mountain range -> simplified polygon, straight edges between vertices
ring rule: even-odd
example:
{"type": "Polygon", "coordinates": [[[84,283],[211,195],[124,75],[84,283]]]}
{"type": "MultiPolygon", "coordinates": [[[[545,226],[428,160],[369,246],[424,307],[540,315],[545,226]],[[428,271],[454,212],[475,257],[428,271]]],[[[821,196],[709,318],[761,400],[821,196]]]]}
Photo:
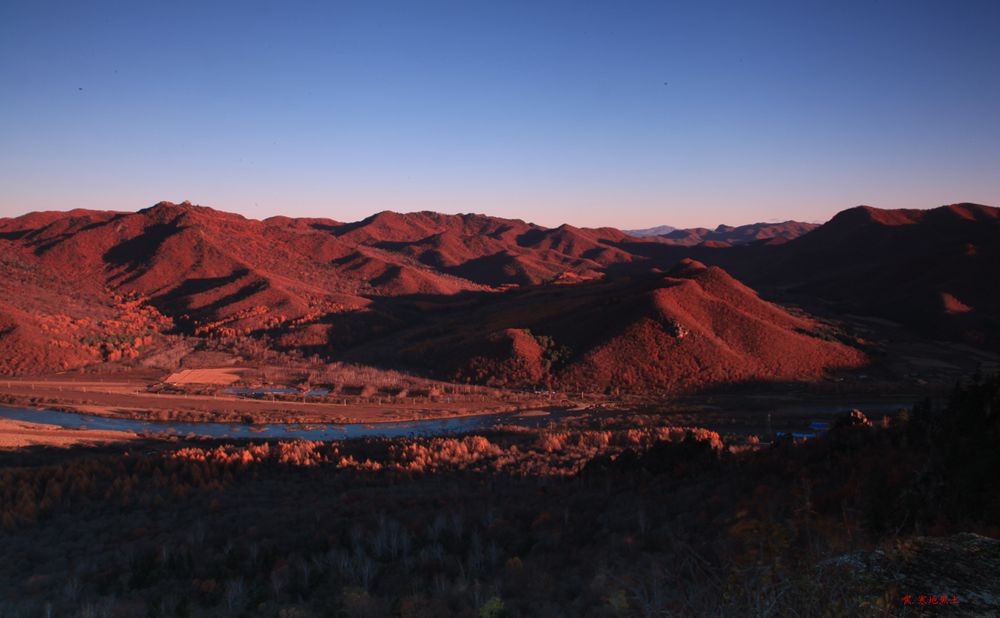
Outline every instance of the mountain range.
{"type": "Polygon", "coordinates": [[[667,244],[685,246],[693,246],[701,244],[718,247],[737,245],[760,241],[779,242],[796,238],[818,227],[818,224],[789,221],[778,223],[757,223],[738,226],[720,225],[714,229],[702,228],[679,229],[668,226],[661,226],[639,230],[626,231],[630,235],[642,238],[654,239],[667,244]]]}
{"type": "Polygon", "coordinates": [[[820,321],[767,300],[788,298],[896,320],[920,332],[996,348],[1000,298],[989,282],[1000,261],[1000,210],[964,203],[926,211],[849,208],[821,226],[791,222],[668,232],[666,236],[638,237],[613,228],[548,227],[485,215],[382,212],[349,224],[331,219],[274,217],[257,221],[201,206],[163,202],[137,212],[86,210],[32,213],[0,222],[0,373],[23,374],[81,367],[100,362],[141,363],[181,337],[199,341],[256,343],[239,348],[391,366],[449,379],[522,387],[687,391],[714,385],[758,380],[813,379],[833,370],[864,365],[866,353],[850,342],[831,337],[820,321]]]}

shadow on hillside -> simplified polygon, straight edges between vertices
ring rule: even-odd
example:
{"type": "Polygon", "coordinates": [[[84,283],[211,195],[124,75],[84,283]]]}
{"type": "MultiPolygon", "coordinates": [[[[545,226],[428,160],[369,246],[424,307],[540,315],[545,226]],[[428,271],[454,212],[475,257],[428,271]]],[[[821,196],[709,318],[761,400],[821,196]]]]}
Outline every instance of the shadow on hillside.
{"type": "Polygon", "coordinates": [[[141,235],[122,242],[107,250],[102,256],[104,261],[113,266],[125,267],[128,273],[136,273],[127,278],[121,283],[127,283],[135,279],[141,271],[142,267],[150,263],[157,254],[162,244],[169,238],[184,229],[174,223],[149,225],[141,235]]]}
{"type": "MultiPolygon", "coordinates": [[[[419,294],[369,297],[370,304],[364,309],[329,315],[319,321],[329,327],[324,343],[297,347],[307,356],[315,355],[327,362],[348,362],[446,380],[458,380],[471,358],[482,356],[506,360],[504,347],[508,331],[521,331],[545,346],[546,379],[535,382],[517,382],[519,389],[544,388],[553,379],[557,384],[562,369],[655,312],[648,293],[666,285],[663,272],[644,272],[569,285],[529,285],[501,292],[465,291],[452,295],[419,294]]],[[[786,393],[803,387],[800,381],[743,380],[725,384],[714,382],[703,388],[685,389],[684,394],[721,391],[786,393]]],[[[618,394],[605,388],[587,389],[577,384],[564,389],[618,394]]],[[[276,340],[286,331],[275,328],[266,333],[276,340]]],[[[819,340],[830,340],[821,333],[802,332],[819,340]]],[[[835,395],[840,389],[829,387],[835,395]]]]}
{"type": "Polygon", "coordinates": [[[492,254],[472,259],[455,266],[440,268],[443,272],[479,283],[495,287],[512,284],[520,286],[533,286],[532,280],[524,270],[518,266],[517,259],[506,251],[502,251],[492,254]]]}
{"type": "Polygon", "coordinates": [[[5,240],[14,241],[19,240],[37,230],[26,229],[22,230],[8,232],[0,232],[0,240],[5,240]]]}

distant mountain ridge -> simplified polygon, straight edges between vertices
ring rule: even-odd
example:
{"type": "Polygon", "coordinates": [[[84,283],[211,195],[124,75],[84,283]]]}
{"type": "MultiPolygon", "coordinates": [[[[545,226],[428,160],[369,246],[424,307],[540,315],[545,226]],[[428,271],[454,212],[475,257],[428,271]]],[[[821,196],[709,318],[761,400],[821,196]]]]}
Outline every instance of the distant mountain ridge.
{"type": "Polygon", "coordinates": [[[682,246],[693,246],[704,243],[719,246],[744,244],[757,241],[781,241],[794,239],[817,228],[819,224],[790,221],[778,223],[768,223],[762,222],[738,226],[720,225],[713,230],[706,228],[692,228],[682,229],[663,226],[628,232],[632,236],[656,239],[663,243],[682,246]]]}
{"type": "MultiPolygon", "coordinates": [[[[822,226],[787,241],[781,230],[804,231],[809,224],[764,224],[699,232],[697,245],[658,237],[638,238],[612,228],[545,227],[486,215],[382,212],[352,224],[324,218],[273,217],[260,221],[191,204],[161,203],[137,212],[88,211],[44,212],[0,220],[0,373],[28,373],[143,358],[178,333],[199,340],[255,340],[281,351],[406,367],[454,378],[526,384],[551,382],[603,389],[619,381],[634,389],[657,388],[680,391],[722,379],[762,379],[768,374],[814,378],[821,369],[859,362],[846,351],[822,346],[816,338],[788,339],[819,360],[817,366],[799,358],[786,373],[773,358],[761,369],[769,343],[731,332],[744,314],[785,326],[774,332],[777,340],[813,329],[780,316],[780,308],[750,297],[740,281],[761,289],[781,289],[974,342],[991,342],[1000,308],[994,286],[984,285],[996,272],[999,242],[997,209],[971,204],[924,211],[888,211],[863,207],[844,211],[822,226]],[[679,299],[645,315],[628,311],[655,301],[639,292],[643,280],[655,284],[687,258],[726,269],[737,281],[719,269],[691,270],[702,291],[678,280],[654,296],[679,299]],[[677,364],[699,345],[703,377],[652,366],[668,361],[641,347],[677,345],[678,324],[698,335],[676,351],[677,364]],[[605,365],[614,362],[637,364],[628,380],[605,365]],[[432,364],[419,360],[432,352],[445,355],[432,364]],[[712,233],[751,241],[713,241],[712,233]],[[426,348],[444,333],[457,337],[426,348]]],[[[749,331],[767,332],[761,322],[749,331]]]]}
{"type": "Polygon", "coordinates": [[[672,232],[679,228],[667,225],[661,225],[653,227],[641,229],[627,230],[622,230],[628,235],[636,237],[641,237],[660,236],[672,232]]]}

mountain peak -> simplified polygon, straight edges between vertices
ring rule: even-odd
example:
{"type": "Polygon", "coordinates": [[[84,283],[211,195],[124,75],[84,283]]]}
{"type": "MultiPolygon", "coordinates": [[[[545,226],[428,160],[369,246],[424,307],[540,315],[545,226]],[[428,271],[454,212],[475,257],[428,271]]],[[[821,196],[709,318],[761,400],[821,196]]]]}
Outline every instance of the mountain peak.
{"type": "Polygon", "coordinates": [[[840,212],[831,219],[830,223],[867,224],[873,224],[889,226],[908,225],[916,223],[922,218],[922,211],[913,209],[882,209],[866,205],[860,205],[840,212]]]}
{"type": "Polygon", "coordinates": [[[683,258],[675,266],[668,271],[667,276],[689,278],[696,274],[709,269],[705,264],[697,260],[690,258],[683,258]]]}
{"type": "Polygon", "coordinates": [[[153,206],[142,210],[163,209],[178,209],[191,208],[194,206],[188,199],[178,203],[166,200],[162,200],[153,205],[153,206]]]}
{"type": "Polygon", "coordinates": [[[992,207],[974,203],[963,202],[939,207],[928,211],[928,216],[939,216],[943,215],[953,218],[982,222],[995,221],[1000,220],[1000,208],[992,207]]]}
{"type": "Polygon", "coordinates": [[[176,203],[171,201],[160,201],[150,207],[138,210],[138,214],[152,215],[154,216],[163,213],[170,215],[174,215],[199,211],[198,210],[209,211],[213,210],[207,207],[197,206],[186,200],[180,203],[176,203]]]}
{"type": "Polygon", "coordinates": [[[176,203],[168,201],[161,201],[150,207],[139,210],[137,214],[143,215],[161,223],[166,223],[180,220],[190,223],[202,223],[209,219],[221,221],[250,221],[242,215],[214,209],[210,207],[194,204],[186,199],[180,203],[176,203]]]}

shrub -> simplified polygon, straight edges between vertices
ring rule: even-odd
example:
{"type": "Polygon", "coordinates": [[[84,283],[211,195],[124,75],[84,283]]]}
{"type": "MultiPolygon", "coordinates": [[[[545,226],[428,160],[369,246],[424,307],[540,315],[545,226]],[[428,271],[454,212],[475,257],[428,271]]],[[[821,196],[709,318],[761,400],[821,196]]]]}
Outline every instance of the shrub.
{"type": "Polygon", "coordinates": [[[479,612],[480,618],[505,618],[510,615],[506,610],[503,602],[498,596],[494,596],[489,599],[480,607],[479,612]]]}

